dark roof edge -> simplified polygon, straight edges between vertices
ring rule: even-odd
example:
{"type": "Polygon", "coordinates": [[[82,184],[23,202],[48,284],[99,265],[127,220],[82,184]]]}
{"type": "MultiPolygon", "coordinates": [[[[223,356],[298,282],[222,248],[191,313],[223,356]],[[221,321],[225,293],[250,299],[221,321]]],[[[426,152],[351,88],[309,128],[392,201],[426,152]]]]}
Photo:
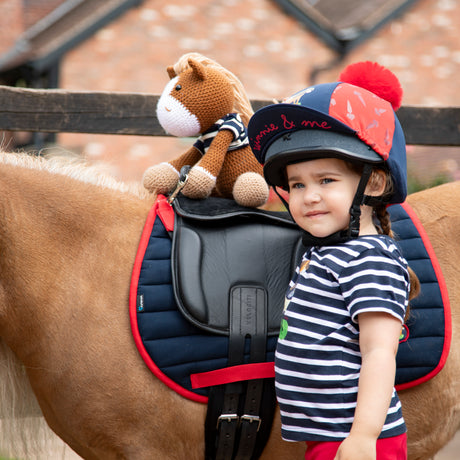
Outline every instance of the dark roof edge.
{"type": "Polygon", "coordinates": [[[7,52],[0,56],[0,77],[2,73],[14,72],[18,67],[26,67],[38,73],[42,72],[47,68],[53,65],[67,52],[91,36],[98,30],[111,22],[132,7],[139,6],[143,0],[122,0],[112,9],[101,15],[95,15],[94,20],[87,20],[83,21],[85,26],[77,29],[76,33],[65,40],[58,46],[46,54],[39,56],[33,56],[32,43],[34,38],[56,25],[59,21],[73,13],[85,0],[68,0],[53,11],[22,34],[11,48],[7,52]]]}
{"type": "Polygon", "coordinates": [[[341,55],[345,55],[351,49],[368,38],[384,25],[402,14],[418,0],[407,0],[398,7],[393,10],[379,21],[371,28],[366,30],[350,39],[338,36],[331,30],[319,24],[293,2],[289,0],[274,0],[285,12],[293,17],[313,33],[329,47],[341,55]]]}

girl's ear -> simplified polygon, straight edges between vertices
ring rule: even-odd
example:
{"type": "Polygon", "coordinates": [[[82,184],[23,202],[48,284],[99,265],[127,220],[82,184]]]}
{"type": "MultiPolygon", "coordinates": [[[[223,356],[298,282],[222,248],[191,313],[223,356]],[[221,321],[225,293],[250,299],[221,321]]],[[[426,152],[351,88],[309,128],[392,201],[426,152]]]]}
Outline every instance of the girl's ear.
{"type": "Polygon", "coordinates": [[[374,169],[368,182],[365,193],[370,196],[381,196],[385,193],[386,189],[387,181],[387,176],[386,172],[380,169],[374,169]]]}

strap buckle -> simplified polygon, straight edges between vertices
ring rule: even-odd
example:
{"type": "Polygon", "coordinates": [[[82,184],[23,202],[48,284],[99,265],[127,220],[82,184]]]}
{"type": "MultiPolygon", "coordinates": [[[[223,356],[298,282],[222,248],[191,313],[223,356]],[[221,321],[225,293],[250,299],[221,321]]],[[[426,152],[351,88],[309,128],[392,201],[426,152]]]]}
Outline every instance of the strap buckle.
{"type": "Polygon", "coordinates": [[[231,414],[221,414],[218,418],[216,428],[218,429],[221,422],[226,422],[231,423],[236,420],[237,421],[239,422],[240,417],[237,414],[233,413],[231,414]]]}
{"type": "Polygon", "coordinates": [[[179,175],[179,180],[176,186],[176,187],[172,193],[168,198],[167,202],[171,205],[179,193],[184,187],[185,186],[188,179],[188,174],[191,168],[190,166],[186,165],[181,168],[179,175]]]}
{"type": "Polygon", "coordinates": [[[262,421],[260,417],[255,415],[249,415],[245,414],[240,417],[241,424],[244,421],[248,421],[251,425],[253,422],[257,422],[257,433],[259,430],[261,425],[261,421],[262,421]]]}

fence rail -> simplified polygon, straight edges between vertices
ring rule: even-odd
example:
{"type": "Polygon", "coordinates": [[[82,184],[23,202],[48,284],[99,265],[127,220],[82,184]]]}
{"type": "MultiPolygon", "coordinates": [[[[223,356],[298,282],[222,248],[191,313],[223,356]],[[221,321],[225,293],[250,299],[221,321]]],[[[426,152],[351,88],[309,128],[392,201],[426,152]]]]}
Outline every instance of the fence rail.
{"type": "MultiPolygon", "coordinates": [[[[159,124],[156,115],[156,107],[159,96],[145,93],[99,92],[70,91],[59,89],[28,89],[0,86],[0,130],[13,131],[46,132],[55,133],[62,132],[159,136],[167,136],[159,124]]],[[[404,130],[407,144],[416,145],[460,146],[460,107],[444,107],[440,108],[404,106],[398,110],[398,117],[404,130]]],[[[267,100],[251,100],[254,111],[272,102],[267,100]]]]}

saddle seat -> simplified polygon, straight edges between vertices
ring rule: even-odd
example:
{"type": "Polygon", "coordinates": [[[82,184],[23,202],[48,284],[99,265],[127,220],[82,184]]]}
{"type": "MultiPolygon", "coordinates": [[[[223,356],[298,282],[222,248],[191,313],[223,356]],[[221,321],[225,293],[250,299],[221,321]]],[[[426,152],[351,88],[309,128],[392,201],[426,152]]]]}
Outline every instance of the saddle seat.
{"type": "Polygon", "coordinates": [[[193,324],[209,332],[230,336],[232,323],[240,314],[245,324],[251,322],[251,315],[256,314],[256,304],[262,304],[267,317],[262,320],[267,324],[259,324],[258,328],[266,329],[268,335],[278,335],[286,288],[297,263],[305,250],[301,243],[300,232],[287,213],[271,212],[250,208],[243,208],[234,201],[220,198],[209,198],[203,202],[179,196],[173,203],[176,216],[172,250],[172,279],[178,307],[184,316],[193,324]]]}

